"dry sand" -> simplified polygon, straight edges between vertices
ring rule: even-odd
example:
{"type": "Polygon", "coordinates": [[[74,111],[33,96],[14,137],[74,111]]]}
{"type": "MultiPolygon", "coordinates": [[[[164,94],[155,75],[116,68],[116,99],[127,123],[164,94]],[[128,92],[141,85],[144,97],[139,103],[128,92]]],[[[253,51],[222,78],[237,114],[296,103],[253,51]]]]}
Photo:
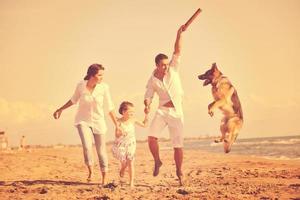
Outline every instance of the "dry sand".
{"type": "Polygon", "coordinates": [[[95,178],[90,184],[86,182],[87,171],[83,162],[82,148],[76,147],[33,149],[29,152],[23,151],[13,151],[9,153],[0,153],[0,199],[69,199],[146,199],[242,199],[300,199],[300,161],[270,160],[245,156],[218,154],[204,152],[200,150],[184,150],[184,162],[185,186],[179,187],[175,174],[175,169],[172,150],[161,150],[161,156],[163,163],[158,177],[152,177],[153,162],[146,143],[139,143],[138,146],[135,166],[136,170],[136,187],[132,189],[128,186],[127,172],[125,177],[121,181],[118,176],[119,162],[113,158],[108,145],[110,171],[107,177],[111,187],[105,188],[99,185],[101,179],[97,163],[95,167],[95,178]]]}

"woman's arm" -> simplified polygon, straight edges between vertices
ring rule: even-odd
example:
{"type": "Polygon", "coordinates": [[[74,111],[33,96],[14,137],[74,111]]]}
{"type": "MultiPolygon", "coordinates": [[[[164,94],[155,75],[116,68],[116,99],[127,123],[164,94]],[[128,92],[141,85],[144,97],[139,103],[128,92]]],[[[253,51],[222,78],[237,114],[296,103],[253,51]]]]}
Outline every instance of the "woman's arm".
{"type": "Polygon", "coordinates": [[[122,135],[122,130],[121,130],[118,118],[117,118],[115,113],[113,109],[112,111],[109,112],[110,117],[113,122],[115,126],[115,136],[118,137],[121,135],[122,135]]]}
{"type": "Polygon", "coordinates": [[[73,102],[70,100],[63,105],[63,106],[58,109],[53,113],[53,117],[56,119],[59,119],[62,112],[64,110],[68,108],[73,105],[73,102]]]}
{"type": "Polygon", "coordinates": [[[70,100],[66,102],[63,106],[56,110],[53,114],[54,118],[57,119],[59,118],[63,110],[64,110],[75,104],[79,101],[80,95],[81,85],[80,83],[78,84],[77,85],[73,95],[70,100]]]}
{"type": "Polygon", "coordinates": [[[112,111],[109,112],[109,115],[111,119],[116,127],[119,127],[118,118],[117,118],[115,113],[113,109],[112,111]]]}

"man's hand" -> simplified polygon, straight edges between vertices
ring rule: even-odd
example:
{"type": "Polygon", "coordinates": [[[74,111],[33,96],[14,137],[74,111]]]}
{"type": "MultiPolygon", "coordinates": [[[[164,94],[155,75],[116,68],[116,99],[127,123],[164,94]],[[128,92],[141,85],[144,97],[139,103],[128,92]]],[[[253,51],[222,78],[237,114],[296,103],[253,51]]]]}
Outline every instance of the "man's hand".
{"type": "Polygon", "coordinates": [[[145,106],[144,111],[144,112],[147,116],[150,112],[150,106],[145,106]]]}
{"type": "Polygon", "coordinates": [[[149,114],[150,110],[150,106],[151,102],[149,99],[145,99],[144,102],[144,107],[145,105],[144,112],[146,115],[149,114]]]}
{"type": "Polygon", "coordinates": [[[186,28],[185,25],[181,25],[177,32],[176,41],[175,40],[174,50],[174,54],[179,55],[180,55],[181,49],[181,36],[182,32],[184,32],[186,28]]]}
{"type": "Polygon", "coordinates": [[[177,32],[177,34],[180,34],[186,30],[186,26],[185,25],[181,25],[177,32]]]}

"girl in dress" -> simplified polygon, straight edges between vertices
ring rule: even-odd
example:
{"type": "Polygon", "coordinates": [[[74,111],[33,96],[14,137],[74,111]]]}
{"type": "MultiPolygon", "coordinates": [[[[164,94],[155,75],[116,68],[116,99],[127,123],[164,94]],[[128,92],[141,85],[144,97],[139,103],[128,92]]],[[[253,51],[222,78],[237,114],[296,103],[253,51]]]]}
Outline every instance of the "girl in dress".
{"type": "Polygon", "coordinates": [[[143,121],[137,120],[134,116],[134,105],[129,102],[125,101],[121,103],[119,109],[119,113],[123,116],[118,119],[119,126],[122,131],[116,132],[116,136],[115,141],[113,145],[112,150],[114,157],[120,161],[121,165],[120,173],[120,177],[124,177],[125,169],[128,167],[130,182],[130,186],[134,188],[134,160],[136,148],[135,125],[143,127],[147,127],[148,117],[146,113],[143,121]]]}

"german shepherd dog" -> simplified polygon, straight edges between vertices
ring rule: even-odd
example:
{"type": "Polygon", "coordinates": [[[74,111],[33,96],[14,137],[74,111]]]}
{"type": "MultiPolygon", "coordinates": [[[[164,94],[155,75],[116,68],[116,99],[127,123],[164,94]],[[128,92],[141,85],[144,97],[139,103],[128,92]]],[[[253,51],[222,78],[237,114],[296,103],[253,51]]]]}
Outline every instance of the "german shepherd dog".
{"type": "Polygon", "coordinates": [[[218,108],[222,111],[224,116],[221,122],[220,130],[222,134],[221,138],[214,142],[223,142],[224,148],[224,153],[229,153],[231,149],[232,144],[234,143],[243,124],[243,116],[241,104],[238,97],[237,92],[233,86],[230,82],[227,77],[223,76],[223,74],[219,70],[216,64],[217,63],[213,63],[210,69],[203,74],[198,76],[199,80],[204,80],[203,86],[211,84],[212,88],[212,94],[214,101],[208,105],[208,112],[211,117],[214,115],[214,111],[218,108]]]}

